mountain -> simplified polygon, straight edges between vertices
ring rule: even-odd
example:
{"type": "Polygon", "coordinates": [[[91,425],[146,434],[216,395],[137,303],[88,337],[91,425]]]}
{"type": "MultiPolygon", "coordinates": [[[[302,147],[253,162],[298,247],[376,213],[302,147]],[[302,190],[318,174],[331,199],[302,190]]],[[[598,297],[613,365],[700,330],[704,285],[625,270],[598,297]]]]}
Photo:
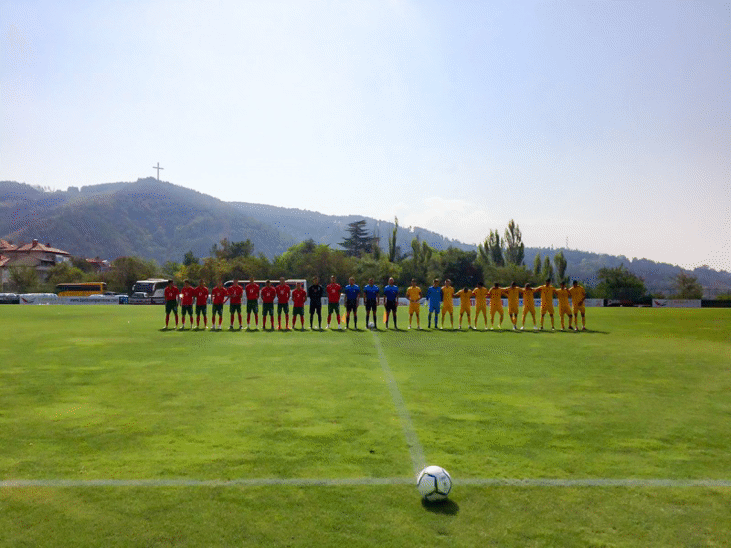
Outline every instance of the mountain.
{"type": "Polygon", "coordinates": [[[37,240],[47,242],[74,255],[107,258],[135,255],[160,262],[181,260],[184,253],[191,249],[196,256],[207,256],[213,244],[226,237],[234,241],[251,239],[257,251],[270,255],[282,253],[297,241],[273,227],[245,215],[232,205],[198,192],[148,178],[132,183],[116,183],[83,187],[49,193],[39,191],[32,186],[0,181],[0,237],[15,242],[37,240]]]}
{"type": "MultiPolygon", "coordinates": [[[[381,246],[385,249],[395,224],[357,215],[330,216],[310,211],[239,202],[228,203],[189,189],[148,178],[132,183],[110,183],[52,192],[45,192],[29,185],[13,182],[0,182],[0,237],[7,240],[48,242],[75,255],[106,258],[128,255],[135,255],[160,262],[181,260],[184,253],[191,249],[197,257],[208,256],[212,245],[225,237],[233,241],[252,240],[256,253],[262,253],[271,259],[296,243],[310,238],[319,244],[327,244],[336,249],[345,236],[347,223],[366,218],[370,231],[381,235],[381,246]]],[[[397,243],[405,252],[410,249],[410,241],[416,237],[438,250],[452,246],[472,251],[476,248],[422,228],[398,227],[397,243]]]]}
{"type": "MultiPolygon", "coordinates": [[[[270,259],[297,243],[310,238],[336,249],[345,236],[347,224],[365,218],[367,230],[380,237],[381,247],[386,251],[394,223],[356,215],[333,216],[311,211],[240,202],[226,202],[198,192],[151,178],[145,178],[132,183],[121,182],[96,185],[51,192],[25,184],[10,181],[0,182],[0,238],[18,243],[37,239],[79,256],[113,259],[119,256],[135,255],[160,262],[180,261],[189,249],[198,257],[207,257],[213,244],[225,237],[232,241],[252,240],[256,253],[262,253],[270,259]]],[[[731,291],[731,273],[702,267],[689,271],[667,263],[566,249],[561,249],[568,262],[567,274],[590,285],[596,285],[596,271],[603,267],[615,267],[623,264],[632,272],[643,278],[649,291],[672,294],[671,279],[681,270],[697,277],[710,296],[731,291]]],[[[439,250],[455,247],[468,251],[476,251],[476,246],[453,240],[423,228],[399,226],[396,243],[404,253],[409,252],[412,239],[416,238],[439,250]]],[[[532,266],[535,254],[552,257],[560,250],[548,248],[525,248],[525,265],[532,266]]]]}

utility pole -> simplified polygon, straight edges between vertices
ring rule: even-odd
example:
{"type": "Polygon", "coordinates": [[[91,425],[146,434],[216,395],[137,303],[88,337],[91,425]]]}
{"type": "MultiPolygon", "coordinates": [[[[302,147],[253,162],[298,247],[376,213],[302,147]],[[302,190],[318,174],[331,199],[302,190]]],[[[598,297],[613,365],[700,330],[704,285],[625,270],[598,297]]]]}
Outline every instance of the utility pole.
{"type": "Polygon", "coordinates": [[[157,166],[152,166],[154,167],[152,168],[157,170],[157,179],[159,182],[159,174],[160,170],[165,169],[161,167],[160,167],[158,161],[157,166]]]}

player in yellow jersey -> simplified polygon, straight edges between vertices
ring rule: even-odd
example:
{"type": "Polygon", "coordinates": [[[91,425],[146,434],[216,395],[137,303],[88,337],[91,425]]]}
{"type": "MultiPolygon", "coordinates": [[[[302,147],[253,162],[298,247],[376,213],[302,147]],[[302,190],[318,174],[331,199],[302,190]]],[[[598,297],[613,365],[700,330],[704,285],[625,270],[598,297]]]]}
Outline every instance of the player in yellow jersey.
{"type": "Polygon", "coordinates": [[[526,316],[529,312],[532,317],[534,325],[532,329],[537,330],[536,315],[534,297],[535,290],[530,283],[526,283],[525,287],[520,290],[523,296],[523,304],[522,323],[521,330],[524,330],[526,316]]]}
{"type": "Polygon", "coordinates": [[[471,318],[471,299],[473,294],[472,290],[465,287],[456,293],[456,296],[460,298],[459,330],[463,329],[462,328],[462,317],[466,312],[467,316],[468,329],[472,329],[471,318]]]}
{"type": "Polygon", "coordinates": [[[416,314],[417,325],[417,329],[420,329],[420,309],[421,289],[416,284],[416,279],[411,279],[411,286],[406,291],[406,295],[409,301],[409,324],[408,329],[411,329],[413,315],[416,314]]]}
{"type": "Polygon", "coordinates": [[[559,289],[555,290],[555,292],[558,298],[559,311],[559,315],[561,323],[561,329],[565,330],[564,316],[568,314],[569,322],[569,330],[573,330],[572,323],[572,314],[571,307],[569,303],[569,291],[566,287],[565,282],[561,282],[559,289]]]}
{"type": "Polygon", "coordinates": [[[545,314],[548,313],[551,320],[552,330],[555,330],[554,316],[553,297],[556,289],[553,285],[552,287],[550,278],[546,280],[545,284],[535,289],[540,292],[541,304],[541,318],[540,329],[543,330],[545,314]]]}
{"type": "Polygon", "coordinates": [[[513,326],[513,330],[517,330],[517,325],[519,310],[519,298],[521,291],[516,282],[512,282],[510,286],[511,287],[503,288],[507,295],[508,301],[508,313],[513,326]]]}
{"type": "Polygon", "coordinates": [[[454,312],[453,305],[454,291],[455,291],[450,279],[446,279],[445,284],[442,288],[442,300],[441,322],[442,330],[444,327],[445,314],[449,313],[451,328],[454,329],[454,323],[453,318],[454,312]]]}
{"type": "Polygon", "coordinates": [[[582,330],[586,330],[585,319],[585,304],[586,292],[584,288],[578,284],[578,280],[574,280],[571,288],[568,290],[571,297],[573,307],[574,323],[576,331],[578,331],[578,314],[581,313],[582,321],[582,330]]]}
{"type": "Polygon", "coordinates": [[[484,320],[484,329],[487,330],[487,298],[489,294],[489,290],[485,287],[483,282],[481,280],[473,291],[473,295],[475,299],[475,313],[474,328],[477,329],[477,320],[481,312],[484,320]]]}
{"type": "Polygon", "coordinates": [[[490,329],[492,330],[494,326],[495,313],[499,313],[499,319],[498,328],[502,329],[502,324],[504,317],[504,313],[502,301],[502,298],[505,293],[503,288],[501,288],[498,282],[495,282],[493,286],[489,291],[490,303],[490,318],[491,316],[490,329]]]}

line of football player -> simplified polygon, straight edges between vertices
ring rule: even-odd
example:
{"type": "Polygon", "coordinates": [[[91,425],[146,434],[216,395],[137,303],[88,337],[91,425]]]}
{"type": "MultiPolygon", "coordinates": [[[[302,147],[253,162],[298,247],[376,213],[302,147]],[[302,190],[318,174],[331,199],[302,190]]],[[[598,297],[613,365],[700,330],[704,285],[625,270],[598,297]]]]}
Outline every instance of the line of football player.
{"type": "MultiPolygon", "coordinates": [[[[252,279],[243,287],[236,278],[227,289],[221,281],[210,291],[203,280],[194,288],[188,279],[179,290],[170,279],[165,290],[166,314],[164,330],[169,328],[170,314],[174,315],[176,328],[185,329],[186,314],[193,329],[193,307],[195,302],[195,328],[199,330],[202,315],[204,329],[208,328],[207,302],[210,294],[212,305],[211,329],[222,329],[224,303],[229,302],[230,331],[238,319],[237,329],[243,329],[242,303],[246,294],[246,325],[258,328],[259,320],[259,299],[262,299],[262,327],[266,330],[266,319],[270,317],[270,328],[274,330],[274,305],[276,300],[277,308],[278,330],[282,330],[282,315],[285,321],[283,329],[290,330],[290,300],[292,304],[292,328],[296,328],[296,320],[300,318],[300,329],[305,329],[305,304],[309,298],[309,329],[315,329],[314,319],[317,315],[317,329],[322,330],[322,300],[327,295],[327,320],[325,329],[330,328],[334,316],[333,327],[349,329],[352,315],[354,328],[358,330],[358,309],[362,299],[366,310],[365,324],[370,328],[377,328],[377,308],[382,303],[384,307],[383,321],[387,330],[390,319],[397,330],[397,312],[400,290],[391,277],[382,290],[372,279],[361,289],[352,276],[343,288],[332,275],[329,285],[323,288],[317,276],[306,291],[299,282],[293,290],[282,277],[276,286],[268,279],[262,287],[252,279]],[[341,316],[340,301],[343,293],[345,297],[345,315],[341,316]],[[178,302],[182,310],[182,323],[179,327],[178,302]]],[[[543,329],[546,314],[550,317],[551,329],[555,330],[553,298],[557,297],[561,327],[565,330],[565,317],[568,316],[568,329],[579,330],[579,313],[585,330],[585,289],[575,281],[568,289],[564,283],[555,288],[549,279],[542,285],[534,288],[529,283],[520,288],[514,281],[509,287],[501,287],[497,282],[489,289],[480,281],[474,289],[464,288],[456,290],[448,278],[441,287],[437,278],[424,294],[413,278],[404,295],[408,301],[409,330],[415,315],[417,329],[421,329],[420,310],[422,303],[428,304],[428,327],[443,329],[446,317],[450,318],[450,327],[454,329],[454,300],[459,299],[460,307],[458,329],[462,329],[464,315],[467,316],[467,329],[477,329],[478,319],[482,315],[484,330],[488,329],[487,315],[490,310],[490,330],[495,329],[495,317],[498,316],[497,328],[501,330],[504,317],[503,297],[507,297],[509,317],[514,330],[518,329],[520,297],[523,301],[521,331],[525,328],[526,317],[531,314],[534,330],[539,329],[536,319],[535,294],[540,293],[540,329],[543,329]],[[474,323],[471,315],[474,301],[474,323]]]]}

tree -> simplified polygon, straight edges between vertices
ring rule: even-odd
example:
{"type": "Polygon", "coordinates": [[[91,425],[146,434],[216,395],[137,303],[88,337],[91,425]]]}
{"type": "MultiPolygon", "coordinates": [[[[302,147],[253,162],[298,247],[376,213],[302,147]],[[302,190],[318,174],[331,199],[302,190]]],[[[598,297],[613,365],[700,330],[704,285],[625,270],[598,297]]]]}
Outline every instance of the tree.
{"type": "Polygon", "coordinates": [[[491,264],[500,267],[505,265],[503,254],[502,244],[497,229],[493,231],[492,230],[486,242],[491,264]]]}
{"type": "Polygon", "coordinates": [[[557,284],[564,283],[568,283],[569,279],[565,274],[567,267],[567,261],[564,256],[562,251],[558,251],[554,256],[553,263],[555,267],[557,279],[557,284]]]}
{"type": "Polygon", "coordinates": [[[154,261],[147,261],[137,257],[119,257],[112,262],[112,269],[108,272],[102,273],[102,279],[107,282],[109,291],[125,292],[129,292],[136,281],[159,276],[161,270],[154,261]]]}
{"type": "Polygon", "coordinates": [[[411,243],[412,253],[411,261],[407,261],[402,271],[402,276],[408,277],[408,282],[412,277],[416,278],[419,283],[423,283],[426,281],[428,264],[432,256],[434,251],[426,242],[422,242],[417,238],[413,238],[411,243]]]}
{"type": "Polygon", "coordinates": [[[426,283],[430,283],[433,278],[437,277],[443,280],[448,278],[452,280],[454,287],[460,288],[466,286],[473,288],[477,282],[483,280],[483,274],[477,263],[477,253],[473,251],[465,251],[454,247],[450,247],[444,251],[436,253],[428,272],[426,283]]]}
{"type": "Polygon", "coordinates": [[[192,249],[184,254],[183,263],[184,266],[189,266],[195,264],[199,264],[199,259],[195,257],[192,251],[192,249]]]}
{"type": "Polygon", "coordinates": [[[598,293],[601,298],[629,301],[636,301],[646,294],[646,289],[643,280],[631,272],[622,264],[618,267],[614,268],[605,267],[598,270],[597,276],[600,281],[596,288],[598,293]]]}
{"type": "Polygon", "coordinates": [[[18,265],[11,265],[9,268],[11,283],[15,286],[17,293],[26,293],[34,291],[39,287],[39,278],[36,269],[30,266],[18,265]]]}
{"type": "Polygon", "coordinates": [[[254,245],[249,239],[239,242],[230,242],[227,238],[223,238],[220,242],[220,248],[218,244],[214,244],[211,249],[211,256],[221,259],[233,259],[239,257],[248,257],[252,255],[254,250],[254,245]]]}
{"type": "Polygon", "coordinates": [[[484,265],[490,265],[498,267],[504,266],[503,252],[499,234],[497,230],[491,230],[488,237],[485,240],[483,244],[479,244],[478,247],[479,261],[484,265]]]}
{"type": "Polygon", "coordinates": [[[364,284],[369,278],[373,278],[377,284],[385,284],[390,276],[398,280],[401,274],[401,266],[395,263],[388,261],[386,257],[378,259],[372,256],[366,256],[358,261],[352,274],[359,282],[364,284]]]}
{"type": "Polygon", "coordinates": [[[202,278],[201,274],[202,270],[202,266],[198,263],[194,263],[187,265],[182,265],[178,271],[175,277],[181,280],[185,280],[186,279],[190,280],[193,285],[197,285],[197,282],[202,278]]]}
{"type": "Polygon", "coordinates": [[[273,263],[270,267],[274,277],[284,275],[296,278],[304,278],[309,280],[316,275],[324,281],[329,280],[329,275],[334,275],[342,282],[352,274],[358,262],[353,258],[347,257],[344,251],[334,250],[324,244],[317,244],[311,239],[290,247],[286,252],[275,258],[273,263]]]}
{"type": "Polygon", "coordinates": [[[374,234],[373,239],[373,245],[371,251],[373,258],[377,261],[381,260],[382,255],[382,251],[380,245],[380,238],[374,234]]]}
{"type": "Polygon", "coordinates": [[[542,279],[553,279],[554,273],[553,266],[549,257],[546,255],[542,268],[541,272],[542,276],[542,279]]]}
{"type": "Polygon", "coordinates": [[[85,258],[73,256],[69,259],[71,260],[71,265],[85,273],[90,273],[96,270],[96,267],[92,263],[88,262],[85,258]]]}
{"type": "Polygon", "coordinates": [[[517,224],[511,219],[509,222],[504,234],[504,242],[506,246],[505,253],[505,263],[519,266],[523,265],[525,247],[522,241],[522,234],[517,224]]]}
{"type": "Polygon", "coordinates": [[[533,271],[536,283],[537,282],[541,281],[542,264],[542,260],[540,254],[541,253],[537,253],[534,259],[534,264],[533,271]]]}
{"type": "Polygon", "coordinates": [[[70,265],[68,262],[59,262],[52,267],[47,271],[46,286],[51,290],[55,290],[55,286],[60,283],[77,282],[81,282],[85,281],[85,273],[80,269],[70,265]]]}
{"type": "Polygon", "coordinates": [[[212,284],[216,284],[218,280],[223,278],[223,273],[226,267],[226,263],[225,260],[208,257],[202,263],[199,276],[203,279],[212,284]]]}
{"type": "Polygon", "coordinates": [[[672,278],[672,286],[675,292],[672,298],[683,299],[702,299],[703,295],[703,288],[697,280],[697,277],[687,274],[681,271],[672,278]]]}
{"type": "Polygon", "coordinates": [[[344,239],[339,245],[344,248],[347,256],[352,257],[360,257],[365,253],[370,253],[375,245],[377,245],[377,236],[368,234],[365,228],[367,220],[360,220],[348,224],[346,230],[350,236],[344,239]]]}
{"type": "Polygon", "coordinates": [[[389,239],[389,246],[388,259],[390,263],[396,262],[397,254],[397,249],[396,242],[398,227],[398,219],[396,216],[394,219],[394,228],[391,236],[389,239]]]}
{"type": "Polygon", "coordinates": [[[174,261],[166,261],[162,267],[162,272],[165,277],[172,279],[178,278],[178,272],[180,271],[182,264],[174,261]]]}

